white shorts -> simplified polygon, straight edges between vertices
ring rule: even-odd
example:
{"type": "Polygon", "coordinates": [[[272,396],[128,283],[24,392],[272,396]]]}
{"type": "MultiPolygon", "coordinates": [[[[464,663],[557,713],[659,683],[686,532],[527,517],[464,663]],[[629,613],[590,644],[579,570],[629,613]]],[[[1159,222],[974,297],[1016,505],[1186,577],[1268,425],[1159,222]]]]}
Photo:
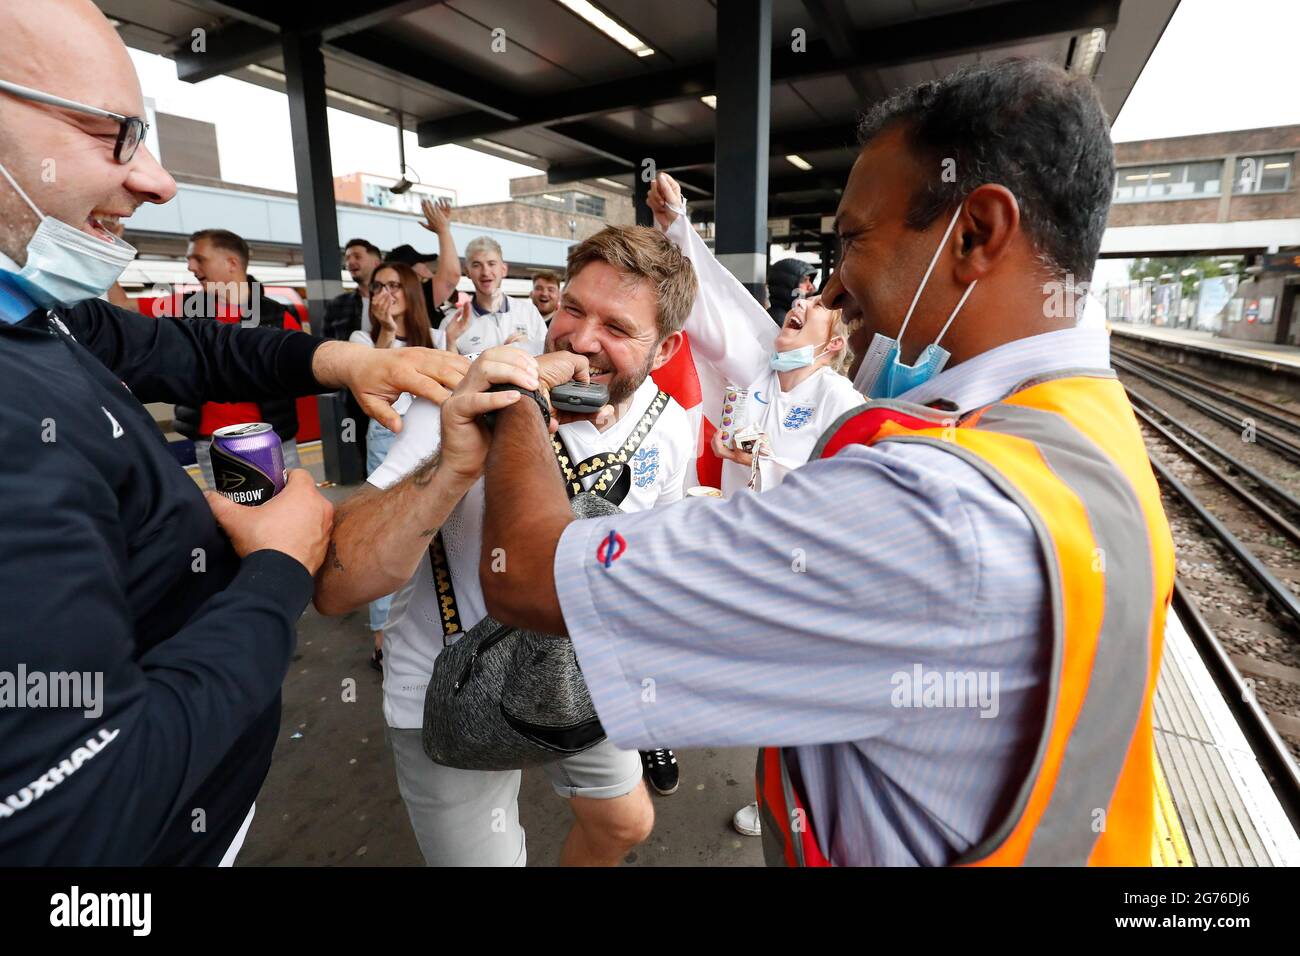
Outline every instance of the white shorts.
{"type": "MultiPolygon", "coordinates": [[[[423,751],[421,729],[385,728],[393,752],[399,788],[421,851],[428,866],[525,866],[526,860],[524,833],[518,818],[518,797],[522,771],[475,771],[446,767],[432,762],[423,751]]],[[[607,740],[588,750],[543,768],[558,796],[612,799],[631,793],[640,783],[643,770],[638,752],[620,750],[607,740]]]]}

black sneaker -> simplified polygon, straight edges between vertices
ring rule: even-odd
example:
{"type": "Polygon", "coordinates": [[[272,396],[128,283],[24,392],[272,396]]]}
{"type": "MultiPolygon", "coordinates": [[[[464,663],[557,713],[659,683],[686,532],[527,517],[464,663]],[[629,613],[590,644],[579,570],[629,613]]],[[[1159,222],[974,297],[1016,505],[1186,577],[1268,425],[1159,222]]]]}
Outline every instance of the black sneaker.
{"type": "Polygon", "coordinates": [[[666,748],[640,752],[645,774],[654,789],[661,795],[670,795],[678,789],[679,781],[679,771],[674,753],[666,748]]]}

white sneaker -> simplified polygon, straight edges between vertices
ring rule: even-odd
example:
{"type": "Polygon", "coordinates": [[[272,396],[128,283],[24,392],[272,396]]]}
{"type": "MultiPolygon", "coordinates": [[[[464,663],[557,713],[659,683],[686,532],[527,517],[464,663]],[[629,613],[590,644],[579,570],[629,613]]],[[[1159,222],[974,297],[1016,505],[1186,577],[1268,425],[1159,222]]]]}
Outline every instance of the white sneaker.
{"type": "Polygon", "coordinates": [[[733,826],[741,835],[760,837],[762,832],[758,804],[754,802],[747,805],[738,810],[733,817],[733,826]]]}

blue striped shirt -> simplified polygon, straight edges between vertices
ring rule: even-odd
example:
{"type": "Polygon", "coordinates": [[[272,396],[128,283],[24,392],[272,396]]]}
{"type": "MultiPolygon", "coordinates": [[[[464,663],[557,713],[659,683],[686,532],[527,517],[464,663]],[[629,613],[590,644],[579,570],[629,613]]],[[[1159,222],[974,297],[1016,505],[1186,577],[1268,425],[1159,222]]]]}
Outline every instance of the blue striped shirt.
{"type": "MultiPolygon", "coordinates": [[[[1050,652],[1046,582],[1036,538],[1025,514],[970,465],[934,446],[898,443],[847,449],[832,459],[810,463],[761,496],[743,491],[727,502],[694,498],[657,511],[572,523],[561,538],[554,569],[561,607],[602,722],[614,744],[627,748],[745,745],[783,745],[803,791],[822,852],[839,865],[942,865],[953,861],[993,829],[1007,811],[1030,765],[1042,726],[1050,652]],[[610,548],[611,531],[624,545],[610,548]]],[[[912,391],[952,400],[964,411],[996,400],[1028,377],[1066,368],[1108,366],[1106,333],[1092,329],[1072,329],[1020,340],[961,364],[912,391]]]]}

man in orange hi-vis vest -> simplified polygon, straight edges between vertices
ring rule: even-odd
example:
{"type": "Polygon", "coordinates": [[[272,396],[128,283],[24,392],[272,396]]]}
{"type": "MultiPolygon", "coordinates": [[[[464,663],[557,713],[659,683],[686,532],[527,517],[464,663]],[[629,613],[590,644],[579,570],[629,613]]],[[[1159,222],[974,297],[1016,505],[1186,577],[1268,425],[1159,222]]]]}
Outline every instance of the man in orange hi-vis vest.
{"type": "MultiPolygon", "coordinates": [[[[604,729],[621,748],[760,745],[757,786],[767,861],[779,865],[1141,865],[1149,863],[1153,828],[1152,701],[1173,577],[1172,541],[1135,417],[1110,367],[1106,331],[1079,320],[1113,190],[1114,164],[1106,117],[1090,81],[1040,61],[1016,60],[977,65],[897,94],[872,108],[859,127],[861,147],[837,211],[842,257],[822,296],[828,308],[843,308],[857,362],[850,374],[867,400],[825,430],[809,462],[770,492],[681,502],[667,509],[574,522],[557,472],[546,464],[547,428],[537,400],[502,406],[491,433],[474,422],[476,411],[514,398],[482,393],[484,378],[526,387],[535,373],[522,352],[515,369],[471,376],[443,408],[443,468],[466,475],[487,471],[481,580],[490,614],[501,621],[570,636],[604,729]]],[[[654,309],[655,289],[627,289],[626,309],[654,309]]]]}

